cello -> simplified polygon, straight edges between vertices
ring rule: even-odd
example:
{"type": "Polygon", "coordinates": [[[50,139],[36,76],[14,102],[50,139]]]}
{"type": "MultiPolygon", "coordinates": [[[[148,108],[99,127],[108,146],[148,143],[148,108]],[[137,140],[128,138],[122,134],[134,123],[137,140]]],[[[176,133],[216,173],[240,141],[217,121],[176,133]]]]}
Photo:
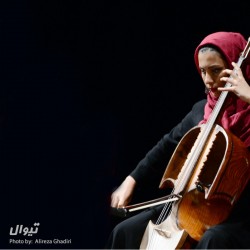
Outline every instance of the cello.
{"type": "MultiPolygon", "coordinates": [[[[229,92],[223,90],[206,124],[198,125],[187,132],[177,146],[167,166],[159,186],[162,189],[166,187],[171,187],[172,191],[170,200],[166,199],[164,207],[156,223],[149,222],[142,239],[140,249],[174,249],[183,247],[189,236],[196,241],[200,240],[205,231],[211,227],[224,221],[229,215],[244,189],[249,181],[250,171],[250,155],[248,150],[241,140],[231,133],[216,123],[217,118],[229,92]]],[[[237,63],[239,67],[247,56],[250,49],[250,38],[237,63]]],[[[225,87],[232,86],[227,81],[225,87]]]]}

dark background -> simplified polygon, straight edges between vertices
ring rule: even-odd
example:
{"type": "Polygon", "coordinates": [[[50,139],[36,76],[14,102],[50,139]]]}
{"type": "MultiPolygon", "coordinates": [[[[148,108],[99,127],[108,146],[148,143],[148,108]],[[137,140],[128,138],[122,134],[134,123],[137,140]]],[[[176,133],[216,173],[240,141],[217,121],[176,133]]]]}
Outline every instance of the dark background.
{"type": "MultiPolygon", "coordinates": [[[[232,31],[241,32],[247,39],[249,35],[249,11],[243,2],[218,1],[195,4],[163,1],[79,1],[37,0],[35,1],[9,1],[1,2],[0,56],[1,60],[0,117],[0,169],[1,195],[0,248],[28,248],[27,245],[9,245],[10,228],[20,224],[30,227],[36,222],[40,222],[38,234],[31,237],[43,239],[71,239],[72,245],[32,245],[31,248],[103,248],[113,225],[112,218],[109,213],[109,198],[112,191],[135,166],[145,153],[189,111],[195,101],[205,97],[203,84],[195,68],[193,57],[194,50],[203,37],[212,32],[221,31],[232,31]]],[[[23,235],[17,235],[15,239],[24,239],[23,235]]]]}

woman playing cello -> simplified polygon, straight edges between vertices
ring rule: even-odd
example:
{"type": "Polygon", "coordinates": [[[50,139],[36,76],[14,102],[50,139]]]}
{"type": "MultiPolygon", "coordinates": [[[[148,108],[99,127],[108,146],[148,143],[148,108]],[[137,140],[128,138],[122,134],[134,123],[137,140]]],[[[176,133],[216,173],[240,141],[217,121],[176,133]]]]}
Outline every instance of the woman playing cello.
{"type": "MultiPolygon", "coordinates": [[[[239,33],[231,32],[216,32],[205,37],[197,47],[194,54],[195,63],[206,89],[207,98],[194,104],[192,110],[168,133],[152,148],[123,182],[113,193],[111,197],[111,206],[115,208],[120,208],[128,205],[132,198],[134,192],[137,187],[145,185],[153,176],[157,176],[159,181],[175,149],[180,141],[188,131],[199,124],[206,124],[222,92],[227,91],[229,92],[224,105],[216,122],[222,127],[230,132],[242,141],[246,148],[250,148],[250,85],[250,61],[247,57],[240,67],[236,64],[247,43],[246,39],[239,33]]],[[[250,244],[250,216],[248,212],[250,208],[250,187],[248,184],[227,218],[221,222],[208,228],[200,239],[191,247],[199,249],[222,249],[239,248],[237,249],[249,248],[250,244]]],[[[114,228],[106,244],[106,249],[139,249],[146,228],[150,220],[155,221],[159,216],[164,205],[159,205],[147,209],[142,212],[123,221],[114,228]]]]}

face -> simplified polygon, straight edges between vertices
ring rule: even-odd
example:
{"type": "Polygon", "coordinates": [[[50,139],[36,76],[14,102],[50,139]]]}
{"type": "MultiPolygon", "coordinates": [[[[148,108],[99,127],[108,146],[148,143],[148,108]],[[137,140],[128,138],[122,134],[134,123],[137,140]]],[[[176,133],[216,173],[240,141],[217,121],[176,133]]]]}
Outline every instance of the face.
{"type": "Polygon", "coordinates": [[[204,83],[206,87],[209,91],[212,91],[210,93],[216,97],[220,97],[218,96],[222,93],[216,89],[219,87],[225,86],[225,82],[220,81],[221,76],[222,77],[226,75],[221,72],[225,69],[228,68],[227,64],[225,60],[224,61],[220,53],[214,50],[208,49],[209,50],[201,51],[198,53],[198,57],[199,67],[201,71],[201,75],[204,83]]]}

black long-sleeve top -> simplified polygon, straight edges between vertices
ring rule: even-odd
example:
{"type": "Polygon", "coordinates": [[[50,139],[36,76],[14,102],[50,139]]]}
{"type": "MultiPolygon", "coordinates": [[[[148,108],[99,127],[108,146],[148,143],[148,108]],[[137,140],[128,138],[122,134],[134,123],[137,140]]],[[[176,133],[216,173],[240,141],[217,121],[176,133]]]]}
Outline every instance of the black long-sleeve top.
{"type": "Polygon", "coordinates": [[[171,157],[177,145],[181,139],[188,131],[199,123],[203,119],[204,113],[204,107],[206,102],[206,98],[194,104],[190,112],[183,118],[181,122],[172,129],[169,133],[165,134],[162,138],[146,155],[138,164],[137,166],[130,174],[136,181],[137,184],[142,186],[146,184],[154,179],[160,180],[159,178],[163,175],[166,168],[167,164],[171,157]]]}
{"type": "MultiPolygon", "coordinates": [[[[177,145],[182,138],[188,131],[199,123],[203,119],[204,113],[204,107],[206,103],[205,99],[194,104],[191,111],[183,118],[181,122],[172,129],[169,133],[165,134],[161,140],[154,146],[138,164],[137,166],[130,174],[137,182],[138,186],[145,187],[150,183],[150,189],[152,183],[158,187],[159,187],[160,181],[165,171],[167,164],[171,157],[177,145]],[[157,175],[157,182],[155,179],[157,175]]],[[[240,200],[236,204],[227,221],[230,222],[236,223],[241,226],[242,229],[246,228],[250,228],[249,199],[250,201],[250,184],[249,182],[241,196],[240,200]]]]}

